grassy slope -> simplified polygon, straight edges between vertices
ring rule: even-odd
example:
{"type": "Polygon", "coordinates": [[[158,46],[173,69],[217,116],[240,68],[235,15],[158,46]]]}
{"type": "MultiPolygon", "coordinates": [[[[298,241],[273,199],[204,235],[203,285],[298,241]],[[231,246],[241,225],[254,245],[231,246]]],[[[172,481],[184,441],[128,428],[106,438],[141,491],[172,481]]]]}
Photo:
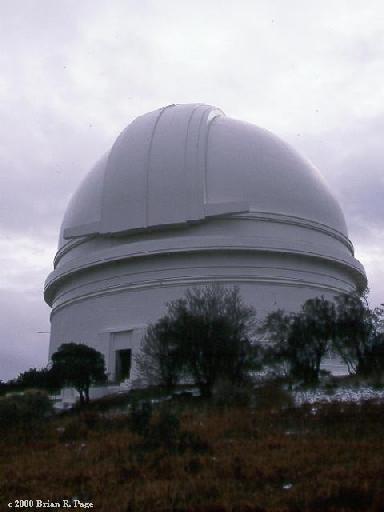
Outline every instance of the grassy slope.
{"type": "Polygon", "coordinates": [[[206,442],[208,449],[201,451],[170,452],[163,448],[147,450],[140,447],[140,437],[129,431],[126,418],[98,418],[95,412],[80,416],[58,418],[49,424],[47,430],[22,441],[20,435],[0,440],[0,506],[3,511],[11,498],[56,499],[75,496],[94,503],[94,510],[105,512],[176,510],[181,511],[320,511],[384,511],[383,473],[384,469],[383,405],[371,403],[363,405],[349,404],[281,409],[217,408],[198,402],[186,405],[180,411],[183,429],[195,432],[206,442]],[[64,425],[68,426],[63,434],[59,429],[64,425]]]}

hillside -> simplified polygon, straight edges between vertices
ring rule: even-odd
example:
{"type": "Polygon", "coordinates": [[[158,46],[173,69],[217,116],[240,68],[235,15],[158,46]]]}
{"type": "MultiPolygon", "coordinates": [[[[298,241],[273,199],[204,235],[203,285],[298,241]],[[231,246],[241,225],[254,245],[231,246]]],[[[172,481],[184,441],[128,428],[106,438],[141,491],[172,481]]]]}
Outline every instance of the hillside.
{"type": "Polygon", "coordinates": [[[383,511],[384,495],[382,484],[384,457],[382,429],[384,415],[384,404],[370,400],[361,403],[343,402],[310,404],[294,407],[288,396],[265,387],[256,407],[219,406],[199,399],[181,398],[166,402],[155,408],[151,417],[150,410],[137,404],[130,416],[94,406],[88,410],[66,414],[48,421],[44,428],[9,434],[0,440],[0,496],[3,510],[16,499],[32,500],[26,510],[40,510],[38,500],[42,500],[52,507],[66,498],[76,508],[87,502],[93,504],[93,509],[101,512],[154,511],[249,511],[262,512],[383,511]]]}

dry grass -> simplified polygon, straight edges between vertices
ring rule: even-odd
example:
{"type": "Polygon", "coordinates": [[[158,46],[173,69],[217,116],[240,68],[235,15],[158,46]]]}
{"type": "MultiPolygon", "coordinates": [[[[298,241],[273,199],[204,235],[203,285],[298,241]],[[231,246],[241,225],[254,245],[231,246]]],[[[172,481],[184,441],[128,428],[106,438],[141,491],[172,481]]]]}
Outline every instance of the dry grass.
{"type": "Polygon", "coordinates": [[[105,420],[94,417],[62,418],[50,423],[46,431],[21,441],[16,435],[0,441],[0,510],[7,510],[6,504],[14,498],[57,500],[76,496],[85,501],[93,501],[95,510],[102,512],[169,511],[252,511],[309,512],[338,511],[379,512],[384,510],[383,476],[384,470],[383,405],[370,403],[363,406],[354,404],[322,405],[315,410],[311,407],[257,410],[236,408],[216,409],[203,405],[185,407],[180,413],[183,429],[195,432],[206,442],[207,449],[198,451],[170,452],[163,448],[145,450],[139,437],[128,430],[126,419],[105,420]],[[68,429],[64,433],[56,430],[66,424],[68,429]]]}

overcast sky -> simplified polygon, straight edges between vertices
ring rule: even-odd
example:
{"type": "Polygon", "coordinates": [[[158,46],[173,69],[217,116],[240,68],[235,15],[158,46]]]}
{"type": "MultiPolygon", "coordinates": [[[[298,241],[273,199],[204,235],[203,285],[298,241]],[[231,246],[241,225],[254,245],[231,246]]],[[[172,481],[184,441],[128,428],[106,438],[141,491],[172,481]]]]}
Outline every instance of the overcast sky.
{"type": "Polygon", "coordinates": [[[275,132],[310,159],[322,172],[343,208],[357,257],[366,267],[373,306],[384,301],[384,200],[384,3],[380,0],[278,0],[170,0],[0,0],[0,177],[1,181],[0,224],[0,379],[6,380],[31,367],[46,366],[49,340],[49,308],[43,302],[43,283],[52,266],[59,228],[66,204],[84,174],[111,145],[123,128],[138,115],[171,103],[202,102],[218,106],[229,116],[249,121],[275,132]]]}

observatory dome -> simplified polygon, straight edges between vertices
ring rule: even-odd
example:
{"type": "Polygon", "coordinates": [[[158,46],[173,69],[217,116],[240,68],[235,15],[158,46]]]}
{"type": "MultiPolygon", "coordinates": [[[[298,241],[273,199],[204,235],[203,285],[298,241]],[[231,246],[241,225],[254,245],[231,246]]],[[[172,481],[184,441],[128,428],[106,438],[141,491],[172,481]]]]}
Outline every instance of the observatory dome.
{"type": "Polygon", "coordinates": [[[118,351],[135,351],[146,325],[162,315],[167,301],[182,296],[187,287],[215,282],[239,286],[246,301],[254,305],[260,317],[278,307],[291,311],[298,309],[307,298],[323,295],[330,297],[340,293],[361,291],[367,285],[364,269],[355,258],[342,211],[317,169],[288,145],[271,133],[249,123],[228,118],[221,110],[206,104],[171,105],[138,117],[122,132],[110,150],[87,175],[70,202],[64,217],[54,269],[46,281],[45,298],[52,307],[51,354],[64,341],[83,341],[105,353],[111,378],[117,378],[123,364],[118,351]]]}
{"type": "Polygon", "coordinates": [[[136,118],[120,135],[109,153],[103,157],[86,178],[69,204],[62,227],[61,247],[68,239],[91,234],[110,234],[200,220],[213,214],[230,213],[237,211],[252,211],[292,216],[322,224],[347,236],[347,230],[343,214],[317,169],[290,147],[273,134],[252,124],[228,118],[219,110],[205,105],[172,105],[136,118]]]}

